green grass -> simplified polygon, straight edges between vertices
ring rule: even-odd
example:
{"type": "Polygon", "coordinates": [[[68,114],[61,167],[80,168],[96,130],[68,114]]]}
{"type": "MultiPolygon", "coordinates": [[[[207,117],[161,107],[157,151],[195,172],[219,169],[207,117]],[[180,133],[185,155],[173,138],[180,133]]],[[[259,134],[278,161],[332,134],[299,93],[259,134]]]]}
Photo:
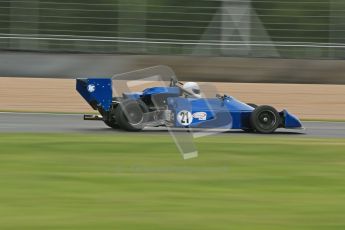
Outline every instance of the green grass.
{"type": "Polygon", "coordinates": [[[239,230],[345,229],[345,139],[282,138],[273,136],[247,137],[220,136],[197,139],[196,144],[199,150],[199,158],[183,161],[169,136],[127,134],[109,135],[45,134],[0,134],[0,229],[40,230],[53,229],[91,229],[150,230],[157,229],[208,230],[241,229],[239,230]]]}

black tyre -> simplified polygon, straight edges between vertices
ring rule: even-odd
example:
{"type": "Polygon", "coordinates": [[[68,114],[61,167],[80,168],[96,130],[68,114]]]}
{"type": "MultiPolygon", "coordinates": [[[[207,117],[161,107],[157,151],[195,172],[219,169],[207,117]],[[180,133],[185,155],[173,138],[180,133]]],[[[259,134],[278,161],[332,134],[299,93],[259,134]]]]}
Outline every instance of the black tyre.
{"type": "Polygon", "coordinates": [[[100,113],[103,117],[103,122],[109,127],[114,129],[118,129],[119,127],[119,126],[116,121],[114,115],[114,110],[112,109],[109,111],[107,111],[99,110],[100,113]]]}
{"type": "Polygon", "coordinates": [[[114,120],[104,120],[104,123],[109,127],[115,129],[119,129],[120,128],[116,121],[114,120]]]}
{"type": "Polygon", "coordinates": [[[115,115],[117,123],[120,127],[121,128],[128,131],[139,131],[143,129],[144,128],[143,123],[144,117],[144,113],[148,112],[148,108],[147,108],[146,104],[141,101],[129,100],[125,100],[119,104],[115,110],[115,115]]]}
{"type": "Polygon", "coordinates": [[[259,106],[252,112],[250,120],[251,125],[254,131],[265,134],[272,133],[280,126],[281,120],[278,112],[273,107],[265,105],[261,106],[259,106]]]}

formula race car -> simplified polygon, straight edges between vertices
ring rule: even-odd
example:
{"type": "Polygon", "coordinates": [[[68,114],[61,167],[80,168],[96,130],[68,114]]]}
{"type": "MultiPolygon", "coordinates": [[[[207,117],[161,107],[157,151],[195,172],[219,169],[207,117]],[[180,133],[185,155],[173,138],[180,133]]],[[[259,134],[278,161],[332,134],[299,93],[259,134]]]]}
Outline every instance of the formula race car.
{"type": "MultiPolygon", "coordinates": [[[[93,109],[99,111],[100,115],[84,115],[84,120],[102,120],[110,127],[116,129],[121,129],[129,131],[139,131],[146,127],[154,127],[163,126],[177,128],[238,129],[248,132],[266,133],[273,133],[277,128],[298,129],[302,129],[302,125],[300,121],[297,117],[285,110],[279,112],[273,107],[266,105],[258,106],[254,104],[244,103],[230,96],[217,94],[212,98],[204,97],[198,84],[193,82],[182,83],[176,80],[172,72],[166,75],[171,78],[167,86],[153,86],[146,88],[140,92],[132,92],[127,88],[128,82],[125,84],[124,91],[120,93],[116,86],[121,85],[120,81],[126,80],[126,76],[121,79],[116,77],[110,78],[89,78],[77,79],[77,90],[93,109]]],[[[132,76],[140,76],[135,82],[144,82],[148,78],[153,76],[157,77],[151,67],[149,76],[142,76],[147,69],[141,72],[136,71],[132,76]]],[[[157,69],[166,69],[169,67],[160,67],[157,69]]]]}

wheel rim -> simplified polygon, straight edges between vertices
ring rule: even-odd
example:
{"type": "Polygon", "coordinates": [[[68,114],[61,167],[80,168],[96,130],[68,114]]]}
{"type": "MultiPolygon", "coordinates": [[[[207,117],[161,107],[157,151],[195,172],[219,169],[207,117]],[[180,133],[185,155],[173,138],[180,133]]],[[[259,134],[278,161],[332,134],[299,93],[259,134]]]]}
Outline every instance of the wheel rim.
{"type": "Polygon", "coordinates": [[[137,125],[141,123],[143,119],[143,115],[142,111],[139,106],[140,105],[131,105],[127,107],[124,112],[126,117],[129,124],[133,125],[137,125]]]}
{"type": "Polygon", "coordinates": [[[258,116],[258,124],[260,127],[261,128],[265,130],[269,130],[273,128],[275,125],[277,121],[277,119],[275,115],[272,111],[262,111],[258,116]]]}

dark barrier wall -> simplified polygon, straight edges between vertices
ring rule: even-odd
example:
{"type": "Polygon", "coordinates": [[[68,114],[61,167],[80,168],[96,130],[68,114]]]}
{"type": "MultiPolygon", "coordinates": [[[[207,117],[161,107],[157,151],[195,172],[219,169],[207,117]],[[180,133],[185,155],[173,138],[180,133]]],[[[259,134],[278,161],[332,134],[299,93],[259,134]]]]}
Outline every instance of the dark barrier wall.
{"type": "Polygon", "coordinates": [[[247,58],[213,57],[164,56],[133,55],[77,54],[56,54],[20,53],[10,52],[0,54],[0,76],[7,77],[41,77],[64,78],[87,77],[93,76],[100,77],[110,77],[116,74],[157,65],[167,65],[173,68],[180,80],[234,82],[260,82],[283,83],[307,83],[330,84],[345,84],[345,61],[341,60],[315,60],[281,59],[247,58]]]}

